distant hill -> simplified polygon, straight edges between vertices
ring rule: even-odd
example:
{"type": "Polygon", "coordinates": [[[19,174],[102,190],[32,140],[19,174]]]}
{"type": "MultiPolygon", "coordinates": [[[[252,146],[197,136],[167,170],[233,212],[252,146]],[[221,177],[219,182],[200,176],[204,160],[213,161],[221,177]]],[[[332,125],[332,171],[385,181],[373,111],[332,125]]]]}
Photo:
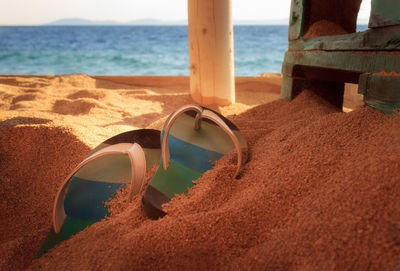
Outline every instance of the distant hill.
{"type": "Polygon", "coordinates": [[[125,25],[187,25],[187,21],[186,20],[168,21],[164,21],[148,18],[150,19],[147,19],[133,20],[126,23],[123,24],[125,25]]]}
{"type": "Polygon", "coordinates": [[[47,25],[64,25],[68,26],[79,25],[117,25],[121,24],[119,22],[107,20],[108,21],[94,21],[85,19],[75,18],[69,18],[67,19],[62,19],[46,24],[47,25]]]}
{"type": "Polygon", "coordinates": [[[62,19],[48,23],[48,24],[45,25],[56,25],[61,26],[59,25],[68,26],[76,26],[81,25],[85,26],[92,25],[183,25],[187,24],[186,20],[180,21],[162,21],[154,19],[145,19],[135,20],[127,22],[121,22],[109,20],[99,21],[90,20],[78,18],[68,18],[66,19],[62,19]]]}

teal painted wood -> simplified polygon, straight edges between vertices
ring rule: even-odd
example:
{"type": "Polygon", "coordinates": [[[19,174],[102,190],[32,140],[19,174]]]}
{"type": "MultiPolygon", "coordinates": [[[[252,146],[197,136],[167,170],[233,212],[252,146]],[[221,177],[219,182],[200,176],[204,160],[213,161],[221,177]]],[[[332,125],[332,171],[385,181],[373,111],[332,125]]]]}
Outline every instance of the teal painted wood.
{"type": "Polygon", "coordinates": [[[377,73],[382,71],[389,72],[393,71],[400,72],[400,54],[384,53],[376,54],[378,53],[348,52],[306,52],[308,51],[299,52],[287,51],[285,54],[284,63],[282,66],[282,74],[292,76],[292,70],[290,67],[297,65],[309,66],[334,69],[360,72],[377,73]]]}
{"type": "Polygon", "coordinates": [[[304,22],[304,12],[305,0],[292,0],[291,3],[290,15],[289,22],[289,40],[295,40],[300,38],[303,36],[304,22]]]}
{"type": "Polygon", "coordinates": [[[378,99],[385,102],[393,102],[400,103],[400,76],[385,76],[370,74],[362,74],[360,77],[360,82],[359,86],[358,93],[363,94],[367,94],[371,97],[378,99]]]}
{"type": "Polygon", "coordinates": [[[372,0],[371,7],[371,13],[368,27],[373,28],[394,25],[400,25],[400,1],[396,0],[372,0]]]}
{"type": "Polygon", "coordinates": [[[293,95],[293,84],[294,80],[291,76],[287,75],[283,75],[282,79],[281,92],[281,97],[286,99],[291,100],[294,98],[293,95]]]}
{"type": "MultiPolygon", "coordinates": [[[[292,0],[291,5],[289,31],[288,37],[289,41],[289,49],[285,54],[282,70],[283,79],[282,83],[281,96],[288,99],[293,99],[303,84],[307,84],[311,86],[321,84],[328,88],[340,82],[346,82],[359,83],[361,92],[364,96],[366,103],[386,113],[392,112],[394,108],[400,108],[400,82],[399,77],[388,76],[384,77],[371,76],[371,74],[384,71],[388,73],[394,71],[400,74],[400,0],[372,0],[372,7],[369,25],[370,29],[363,32],[352,33],[343,35],[325,36],[302,40],[306,26],[306,14],[312,10],[310,6],[313,2],[305,2],[308,0],[292,0]]],[[[337,102],[340,97],[339,88],[330,90],[338,94],[327,98],[337,102]]]]}
{"type": "Polygon", "coordinates": [[[396,76],[372,76],[371,73],[378,73],[384,71],[388,73],[394,71],[400,74],[400,54],[387,53],[349,52],[326,51],[322,52],[294,52],[288,51],[285,55],[285,60],[282,66],[283,79],[282,83],[281,96],[289,100],[294,99],[296,85],[307,79],[296,74],[296,66],[330,69],[333,71],[344,70],[352,72],[356,74],[361,74],[358,81],[360,92],[364,97],[366,104],[387,114],[392,113],[396,108],[400,108],[400,77],[396,76]]]}
{"type": "Polygon", "coordinates": [[[400,76],[381,75],[371,74],[361,74],[359,81],[358,93],[364,95],[365,101],[367,104],[386,113],[392,113],[395,108],[400,108],[400,76]]]}
{"type": "Polygon", "coordinates": [[[308,50],[343,51],[349,50],[354,51],[381,50],[400,50],[400,25],[390,27],[371,29],[361,32],[342,35],[328,36],[324,36],[305,40],[301,39],[289,42],[289,50],[308,50]]]}

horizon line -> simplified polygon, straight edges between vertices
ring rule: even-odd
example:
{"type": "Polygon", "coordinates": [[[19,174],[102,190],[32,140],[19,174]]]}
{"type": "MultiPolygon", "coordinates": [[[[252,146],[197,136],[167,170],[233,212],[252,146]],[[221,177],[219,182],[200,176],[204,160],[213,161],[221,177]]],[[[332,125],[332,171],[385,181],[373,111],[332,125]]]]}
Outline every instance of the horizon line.
{"type": "MultiPolygon", "coordinates": [[[[39,24],[0,24],[0,26],[187,26],[187,20],[183,19],[173,20],[162,20],[151,18],[136,19],[124,22],[113,20],[95,20],[80,18],[62,18],[50,22],[39,24]]],[[[262,20],[240,19],[233,21],[233,25],[289,25],[289,18],[280,18],[282,19],[262,20]]],[[[361,22],[356,25],[364,25],[368,24],[368,18],[362,18],[358,20],[361,22]]]]}

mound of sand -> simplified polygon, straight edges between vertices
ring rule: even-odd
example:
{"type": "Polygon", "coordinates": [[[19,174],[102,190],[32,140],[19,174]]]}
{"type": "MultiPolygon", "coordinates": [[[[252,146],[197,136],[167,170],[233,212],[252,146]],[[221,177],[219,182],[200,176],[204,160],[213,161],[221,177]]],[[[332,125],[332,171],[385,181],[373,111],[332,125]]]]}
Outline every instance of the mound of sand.
{"type": "MultiPolygon", "coordinates": [[[[43,124],[32,125],[22,124],[22,125],[2,127],[0,134],[0,170],[1,174],[0,189],[0,210],[0,248],[1,254],[0,269],[5,270],[18,270],[29,265],[48,232],[51,221],[50,216],[52,209],[55,195],[63,178],[72,170],[74,165],[81,161],[89,150],[87,146],[77,139],[71,132],[64,128],[43,124]]],[[[41,120],[19,118],[10,121],[31,122],[41,122],[41,120]]]]}
{"type": "Polygon", "coordinates": [[[348,34],[348,32],[342,28],[339,24],[337,24],[334,22],[326,20],[319,20],[312,24],[307,31],[303,38],[304,39],[314,38],[322,36],[337,35],[348,34]]]}
{"type": "MultiPolygon", "coordinates": [[[[249,140],[250,157],[238,180],[228,178],[235,169],[234,155],[228,154],[215,164],[214,169],[205,173],[187,195],[179,195],[164,207],[169,214],[155,222],[146,218],[140,208],[141,195],[137,195],[129,205],[126,190],[122,190],[110,204],[112,212],[111,217],[93,225],[52,249],[41,258],[30,263],[50,225],[49,209],[58,185],[66,173],[88,152],[81,122],[90,119],[93,109],[81,116],[51,113],[52,119],[42,111],[42,117],[7,117],[0,131],[1,175],[2,209],[13,207],[2,217],[1,234],[2,270],[12,270],[30,267],[31,270],[160,270],[192,269],[257,270],[273,269],[288,270],[295,269],[318,270],[324,269],[395,270],[400,267],[400,115],[386,115],[365,106],[348,113],[341,113],[309,91],[303,91],[294,101],[279,100],[255,107],[244,103],[219,109],[230,114],[229,118],[236,123],[249,140]],[[70,123],[61,125],[59,118],[70,117],[70,123]]],[[[97,92],[89,93],[74,89],[61,94],[46,108],[50,111],[57,99],[93,99],[97,92]]],[[[106,97],[117,94],[126,97],[119,91],[96,96],[96,104],[116,108],[106,97]]],[[[160,95],[138,93],[133,96],[150,95],[154,105],[170,98],[160,95]]],[[[186,103],[189,98],[176,92],[170,101],[186,103]]],[[[151,119],[163,118],[166,110],[152,112],[151,119]]],[[[85,136],[91,140],[96,139],[91,132],[85,136]]],[[[104,120],[102,114],[96,125],[104,120]]]]}
{"type": "MultiPolygon", "coordinates": [[[[131,84],[130,78],[124,78],[124,84],[102,78],[93,78],[82,73],[64,76],[0,76],[0,205],[3,210],[0,215],[0,270],[22,270],[29,266],[51,225],[51,209],[58,186],[71,169],[85,157],[90,149],[111,136],[133,129],[144,128],[150,125],[155,128],[161,128],[166,117],[180,106],[192,102],[186,90],[177,84],[179,90],[171,89],[177,83],[163,79],[163,83],[168,83],[169,89],[140,87],[131,84]]],[[[216,109],[225,114],[240,113],[261,103],[276,99],[279,95],[279,91],[256,91],[244,85],[248,89],[238,93],[238,104],[216,109]]],[[[269,89],[279,90],[278,77],[273,76],[269,89]]],[[[151,85],[144,77],[139,82],[151,85]]],[[[269,81],[264,80],[263,85],[268,87],[269,81]]]]}

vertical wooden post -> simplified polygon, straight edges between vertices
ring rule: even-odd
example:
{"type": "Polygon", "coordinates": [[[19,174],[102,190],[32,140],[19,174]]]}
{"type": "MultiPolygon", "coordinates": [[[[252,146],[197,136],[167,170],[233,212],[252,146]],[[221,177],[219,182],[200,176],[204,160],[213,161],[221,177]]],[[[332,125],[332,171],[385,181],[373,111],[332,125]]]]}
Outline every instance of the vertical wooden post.
{"type": "Polygon", "coordinates": [[[189,48],[190,70],[190,90],[192,98],[198,103],[205,105],[210,104],[225,105],[235,103],[234,61],[233,33],[232,12],[232,0],[188,0],[188,30],[189,48]]]}

